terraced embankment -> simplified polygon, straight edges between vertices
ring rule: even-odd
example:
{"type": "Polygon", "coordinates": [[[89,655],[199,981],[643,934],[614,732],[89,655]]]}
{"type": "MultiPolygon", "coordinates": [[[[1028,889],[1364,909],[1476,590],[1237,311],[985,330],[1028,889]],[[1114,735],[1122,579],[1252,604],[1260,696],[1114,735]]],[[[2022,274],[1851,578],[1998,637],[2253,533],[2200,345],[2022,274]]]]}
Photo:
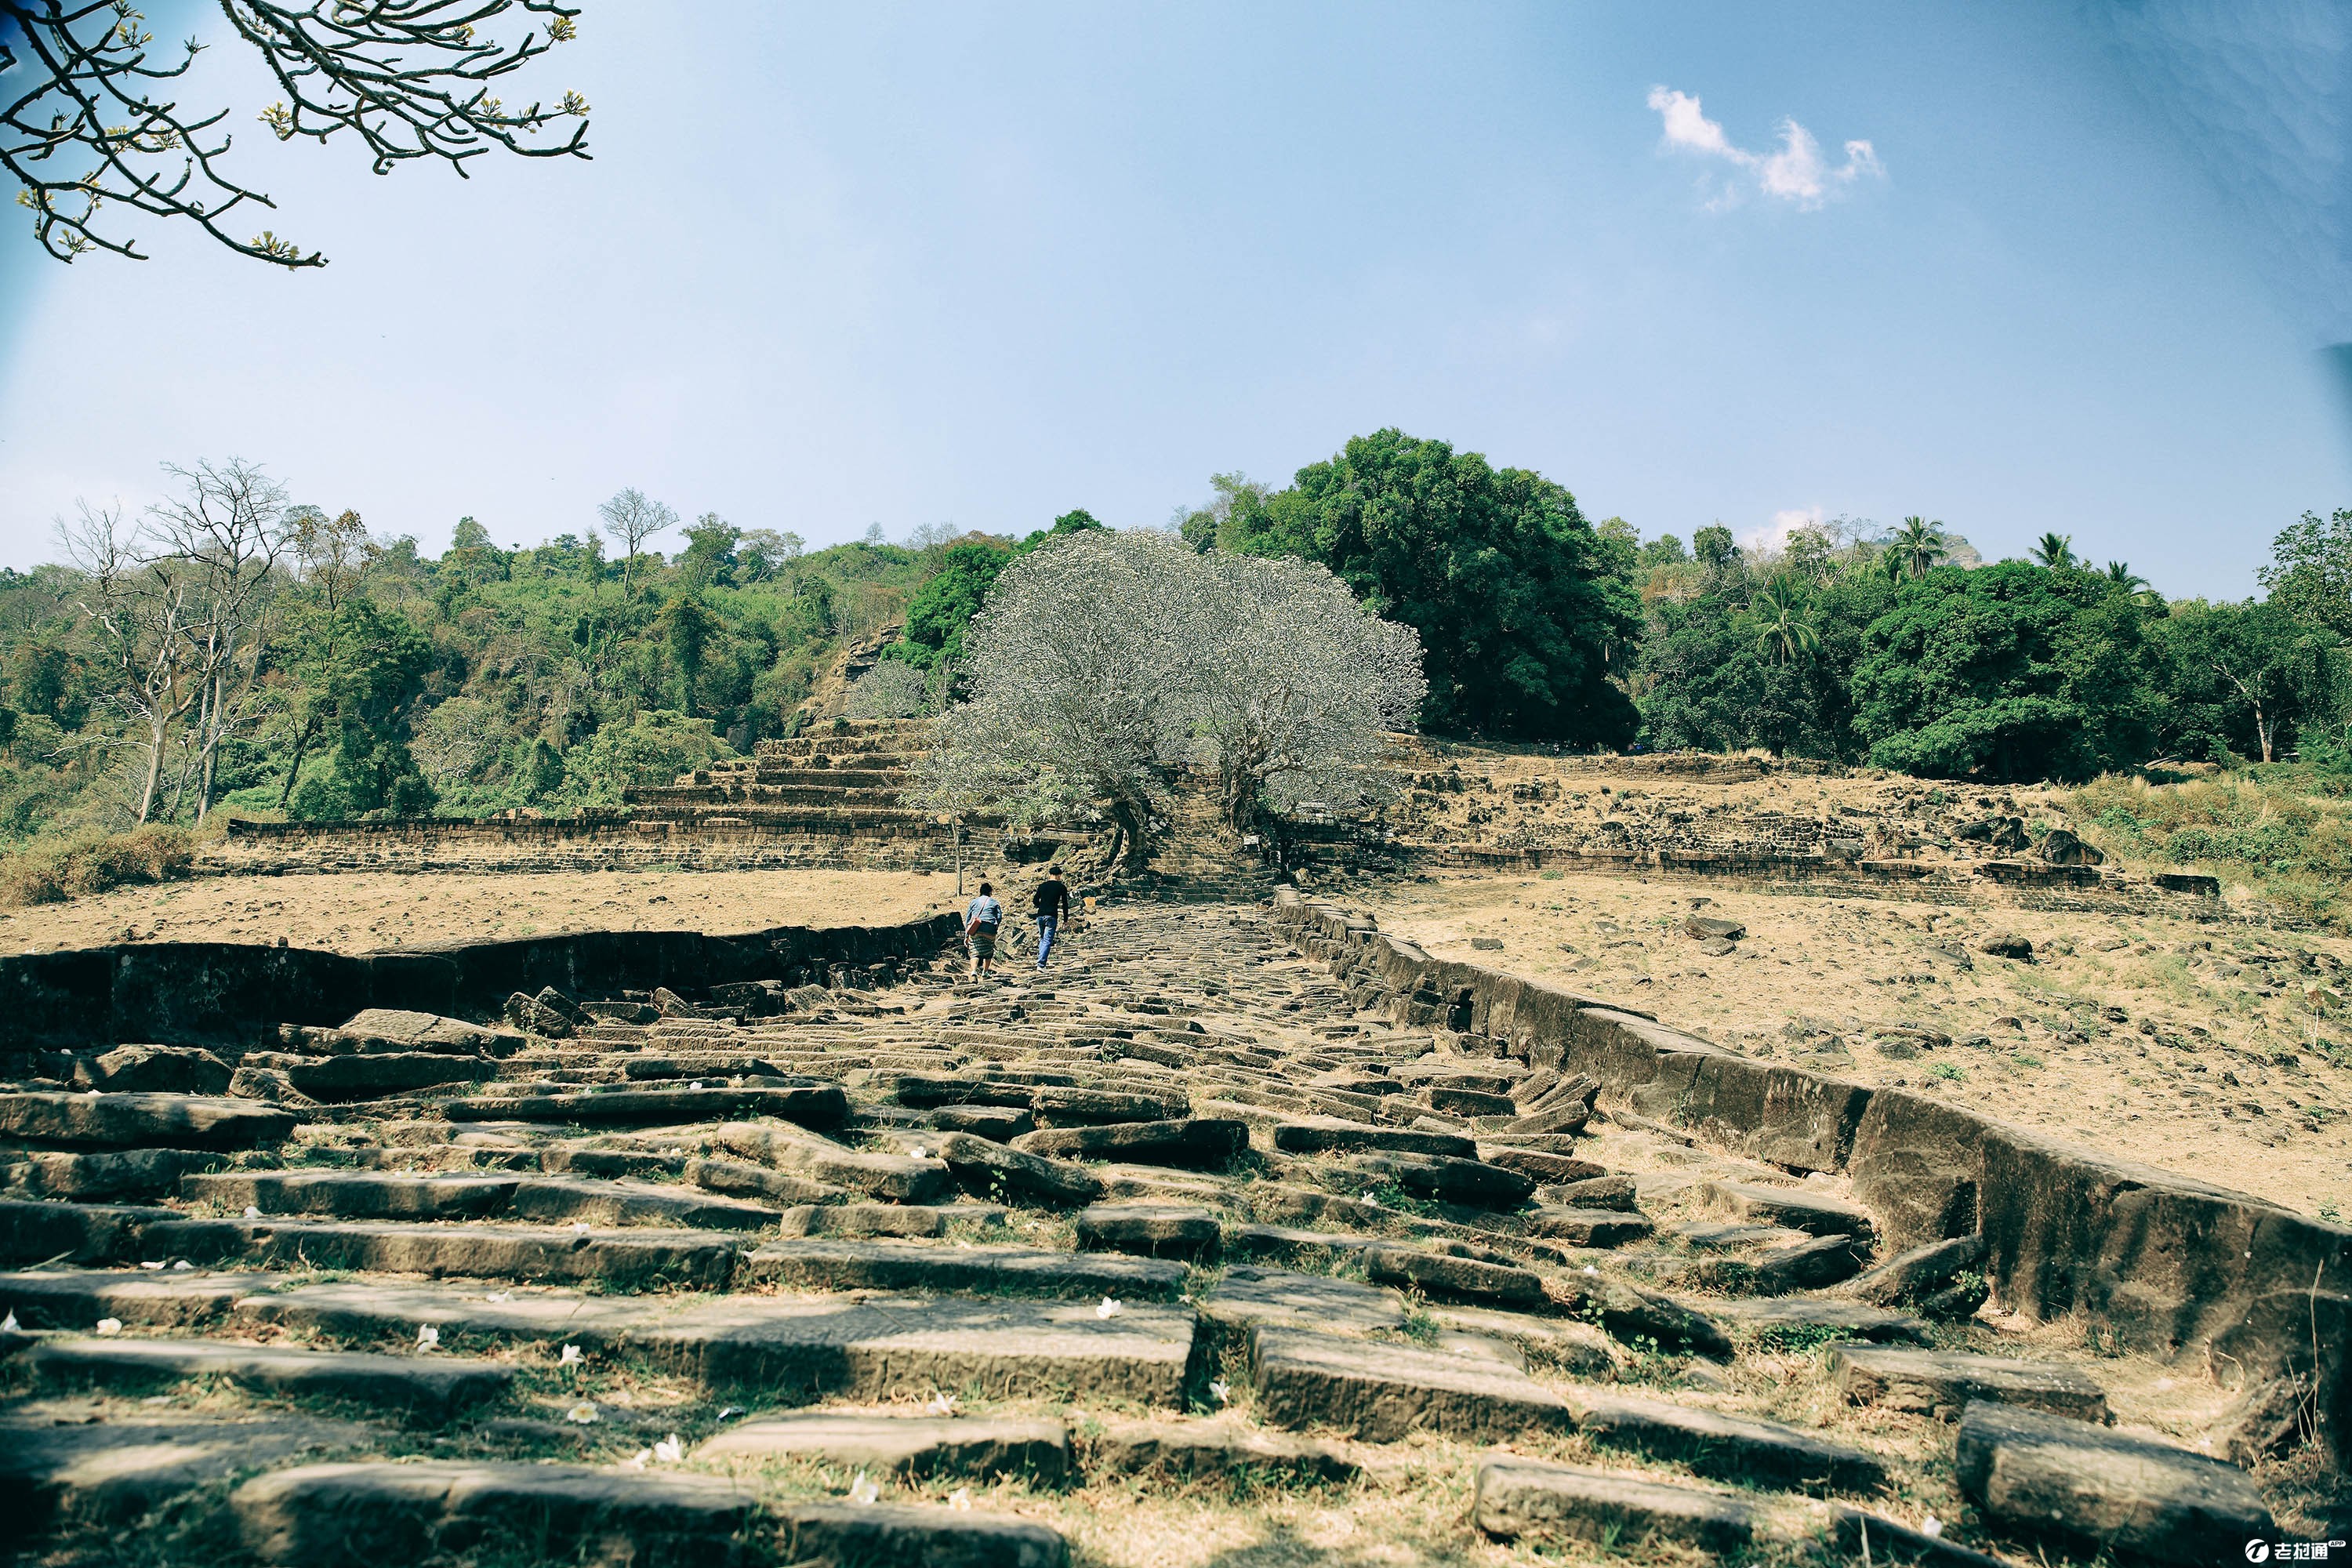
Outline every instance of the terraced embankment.
{"type": "MultiPolygon", "coordinates": [[[[1786,1076],[1755,1085],[1677,1036],[1389,943],[1365,921],[1291,900],[1269,908],[1115,906],[1073,937],[1053,973],[968,986],[938,929],[532,944],[359,960],[285,952],[172,970],[152,950],[8,962],[0,984],[46,1035],[0,1100],[0,1530],[45,1560],[379,1564],[389,1560],[1003,1563],[1502,1561],[1538,1552],[1591,1556],[1983,1563],[1979,1552],[2202,1563],[2325,1526],[2310,1469],[2263,1458],[2298,1439],[2299,1407],[2263,1404],[2296,1369],[2284,1353],[2244,1391],[2018,1316],[1979,1315],[1990,1281],[2014,1309],[2022,1247],[2011,1228],[1969,1226],[1860,1152],[1870,1107],[1786,1076]]],[[[1990,1223],[2009,1173],[1982,1142],[1972,1191],[1990,1223]]]]}

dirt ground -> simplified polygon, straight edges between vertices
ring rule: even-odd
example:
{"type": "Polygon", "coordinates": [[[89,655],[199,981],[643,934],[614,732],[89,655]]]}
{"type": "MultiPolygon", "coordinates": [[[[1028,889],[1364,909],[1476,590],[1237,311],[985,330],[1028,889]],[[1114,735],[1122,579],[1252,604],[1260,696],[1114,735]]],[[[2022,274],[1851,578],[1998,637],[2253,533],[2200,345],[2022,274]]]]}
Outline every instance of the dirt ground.
{"type": "Polygon", "coordinates": [[[953,875],[818,871],[407,875],[394,873],[216,877],[131,888],[63,903],[0,910],[0,953],[58,950],[123,941],[229,941],[361,952],[378,949],[591,930],[696,930],[722,935],[782,925],[893,924],[956,906],[953,875]]]}
{"type": "Polygon", "coordinates": [[[1384,928],[1448,959],[1483,963],[1640,1010],[1724,1046],[1856,1079],[1935,1092],[2003,1119],[2056,1130],[2119,1154],[2335,1219],[2352,1211],[2352,1033],[2333,1013],[2351,1003],[2345,979],[2306,973],[2301,953],[2352,962],[2352,941],[2190,918],[2036,913],[2008,907],[1955,907],[1789,890],[1745,891],[1697,881],[1554,873],[1549,876],[1475,877],[1402,885],[1362,901],[1384,928]],[[1742,921],[1748,931],[1732,953],[1708,958],[1682,925],[1692,913],[1742,921]],[[1994,932],[2017,932],[2035,945],[2030,963],[1988,955],[1976,943],[1994,932]],[[1874,1037],[1874,1027],[1919,1025],[1930,1035],[1874,1037]]]}

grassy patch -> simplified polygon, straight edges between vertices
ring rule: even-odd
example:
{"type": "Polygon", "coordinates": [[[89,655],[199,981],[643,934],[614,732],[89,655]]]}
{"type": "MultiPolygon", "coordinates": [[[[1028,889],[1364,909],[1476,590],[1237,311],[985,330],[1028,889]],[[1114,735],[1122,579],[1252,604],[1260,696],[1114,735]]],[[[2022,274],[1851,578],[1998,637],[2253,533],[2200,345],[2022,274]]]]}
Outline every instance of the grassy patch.
{"type": "Polygon", "coordinates": [[[193,857],[193,840],[186,829],[151,824],[123,834],[89,833],[48,845],[38,845],[0,860],[0,907],[57,902],[102,892],[128,883],[151,883],[185,874],[193,857]]]}
{"type": "Polygon", "coordinates": [[[2304,764],[2251,765],[2209,777],[2156,784],[2137,776],[2106,775],[2073,793],[2069,809],[2101,849],[2119,861],[2151,869],[2192,869],[2246,888],[2274,902],[2339,929],[2352,929],[2352,901],[2344,891],[2352,875],[2352,780],[2304,764]]]}

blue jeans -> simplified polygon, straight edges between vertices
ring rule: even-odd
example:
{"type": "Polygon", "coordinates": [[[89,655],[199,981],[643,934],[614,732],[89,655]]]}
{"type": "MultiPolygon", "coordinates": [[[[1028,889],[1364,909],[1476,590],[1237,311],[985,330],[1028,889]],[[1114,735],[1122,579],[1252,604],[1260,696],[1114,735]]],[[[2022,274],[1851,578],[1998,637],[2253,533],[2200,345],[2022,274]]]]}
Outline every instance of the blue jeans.
{"type": "Polygon", "coordinates": [[[1037,967],[1042,970],[1045,966],[1048,955],[1055,935],[1058,924],[1058,917],[1040,914],[1036,917],[1038,929],[1037,967]]]}

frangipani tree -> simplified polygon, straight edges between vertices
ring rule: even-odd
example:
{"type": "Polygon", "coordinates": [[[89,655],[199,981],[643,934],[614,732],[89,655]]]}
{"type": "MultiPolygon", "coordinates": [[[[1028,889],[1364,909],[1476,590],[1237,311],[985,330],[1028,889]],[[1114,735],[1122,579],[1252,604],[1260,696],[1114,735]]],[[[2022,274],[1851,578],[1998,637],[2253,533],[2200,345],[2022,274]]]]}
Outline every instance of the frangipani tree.
{"type": "Polygon", "coordinates": [[[1196,762],[1218,778],[1223,809],[1237,824],[1264,804],[1282,806],[1318,797],[1356,802],[1380,788],[1387,731],[1408,725],[1425,691],[1416,634],[1370,616],[1325,567],[1299,562],[1195,552],[1169,533],[1088,531],[1055,540],[1006,567],[965,638],[971,698],[945,713],[913,800],[943,808],[950,793],[971,807],[1021,822],[1107,814],[1132,855],[1147,844],[1156,805],[1177,769],[1196,762]]]}

